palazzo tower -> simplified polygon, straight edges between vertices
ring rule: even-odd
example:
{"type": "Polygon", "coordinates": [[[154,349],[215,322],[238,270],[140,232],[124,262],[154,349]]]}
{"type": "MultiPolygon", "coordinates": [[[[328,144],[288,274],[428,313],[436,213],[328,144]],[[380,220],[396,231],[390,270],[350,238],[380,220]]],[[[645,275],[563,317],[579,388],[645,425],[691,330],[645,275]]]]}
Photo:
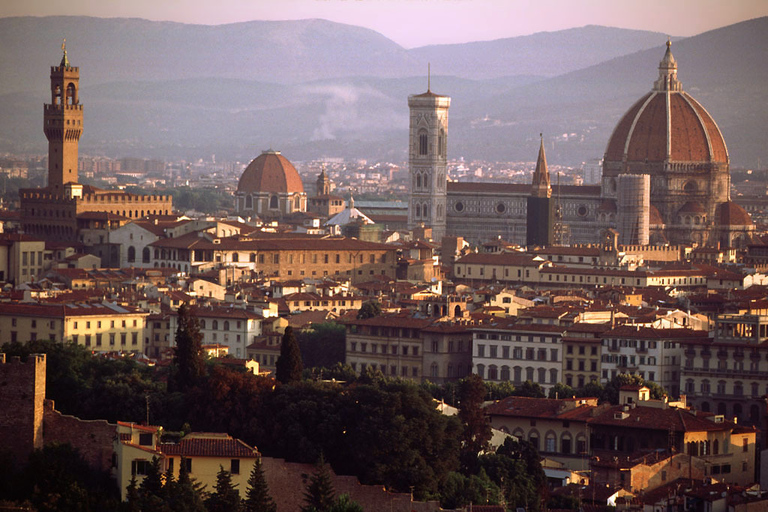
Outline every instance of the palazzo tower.
{"type": "Polygon", "coordinates": [[[79,139],[83,130],[83,107],[79,102],[79,68],[70,66],[67,55],[66,46],[62,44],[63,56],[59,65],[51,67],[50,79],[51,93],[51,104],[44,104],[44,132],[49,142],[48,167],[48,186],[61,190],[67,183],[78,183],[78,149],[79,139]]]}
{"type": "Polygon", "coordinates": [[[408,228],[413,229],[421,224],[432,229],[432,238],[439,242],[446,233],[446,211],[447,175],[446,171],[447,161],[446,152],[448,124],[448,110],[450,106],[451,97],[434,94],[428,86],[428,91],[421,94],[408,96],[408,104],[410,112],[409,135],[409,168],[411,180],[411,189],[408,213],[408,228]]]}

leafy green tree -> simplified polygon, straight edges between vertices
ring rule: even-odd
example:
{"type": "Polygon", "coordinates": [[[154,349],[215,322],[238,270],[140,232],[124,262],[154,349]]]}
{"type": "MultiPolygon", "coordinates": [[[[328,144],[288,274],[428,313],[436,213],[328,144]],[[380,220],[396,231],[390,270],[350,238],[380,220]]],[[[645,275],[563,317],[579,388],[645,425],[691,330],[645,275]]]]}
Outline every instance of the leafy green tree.
{"type": "Polygon", "coordinates": [[[32,452],[27,465],[19,482],[24,487],[21,498],[28,498],[38,512],[62,512],[88,510],[116,510],[119,506],[119,495],[118,490],[107,473],[94,471],[72,445],[52,443],[32,452]]]}
{"type": "Polygon", "coordinates": [[[299,332],[296,336],[300,349],[304,366],[311,368],[323,367],[328,368],[345,361],[345,352],[346,330],[345,326],[334,322],[326,322],[317,324],[312,324],[311,329],[299,332]]]}
{"type": "Polygon", "coordinates": [[[542,387],[538,383],[534,383],[527,379],[524,383],[515,389],[514,396],[520,396],[536,398],[543,398],[546,396],[542,387]]]}
{"type": "Polygon", "coordinates": [[[232,481],[231,474],[220,466],[220,470],[217,474],[217,481],[214,492],[210,494],[209,498],[205,501],[208,512],[238,512],[242,511],[242,501],[238,491],[232,481]]]}
{"type": "Polygon", "coordinates": [[[290,326],[286,328],[281,342],[280,355],[276,363],[276,379],[283,384],[288,384],[301,381],[303,366],[300,350],[292,329],[290,326]]]}
{"type": "Polygon", "coordinates": [[[375,317],[381,315],[381,304],[376,301],[370,301],[363,303],[358,311],[357,318],[360,319],[366,319],[375,317]]]}
{"type": "Polygon", "coordinates": [[[329,508],[329,512],[364,512],[363,507],[359,504],[351,499],[351,497],[347,494],[341,494],[333,505],[329,508]]]}
{"type": "Polygon", "coordinates": [[[477,505],[490,504],[498,504],[501,493],[499,488],[488,476],[482,467],[478,474],[468,476],[455,472],[450,473],[440,486],[441,506],[447,509],[455,509],[465,507],[471,504],[477,505]]]}
{"type": "Polygon", "coordinates": [[[171,378],[168,385],[173,390],[186,391],[199,382],[205,373],[205,359],[202,347],[202,335],[197,319],[191,311],[187,303],[183,303],[178,310],[178,324],[175,336],[175,344],[171,378]]]}
{"type": "Polygon", "coordinates": [[[487,390],[486,398],[489,400],[499,400],[515,394],[515,386],[509,381],[502,382],[484,382],[487,390]]]}
{"type": "Polygon", "coordinates": [[[557,383],[550,389],[548,394],[548,398],[552,399],[557,398],[561,399],[574,397],[576,393],[573,388],[569,386],[562,383],[557,383]]]}
{"type": "Polygon", "coordinates": [[[315,471],[310,479],[309,484],[304,495],[306,506],[302,507],[302,512],[329,512],[335,501],[335,492],[329,471],[326,465],[324,458],[321,453],[321,458],[317,461],[315,471]]]}
{"type": "Polygon", "coordinates": [[[621,373],[612,378],[605,386],[603,399],[615,405],[619,403],[620,388],[626,385],[648,386],[650,398],[655,399],[661,399],[667,392],[659,385],[651,381],[646,381],[640,376],[631,374],[621,373]]]}
{"type": "Polygon", "coordinates": [[[464,426],[461,438],[462,444],[462,451],[461,455],[462,465],[465,469],[474,470],[477,457],[480,452],[486,449],[492,436],[490,424],[482,406],[485,400],[486,388],[482,378],[476,374],[471,374],[459,382],[459,409],[458,416],[464,426]]]}
{"type": "Polygon", "coordinates": [[[269,492],[260,456],[255,462],[249,477],[247,490],[243,508],[243,512],[276,512],[277,508],[269,492]]]}

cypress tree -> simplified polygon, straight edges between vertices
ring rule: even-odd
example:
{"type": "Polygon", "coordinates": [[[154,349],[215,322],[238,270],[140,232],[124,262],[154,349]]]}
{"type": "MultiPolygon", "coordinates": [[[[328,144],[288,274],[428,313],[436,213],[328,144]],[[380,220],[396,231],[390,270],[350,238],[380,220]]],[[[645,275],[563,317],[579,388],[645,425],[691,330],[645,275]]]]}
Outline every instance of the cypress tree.
{"type": "Polygon", "coordinates": [[[262,464],[261,457],[259,457],[254,464],[248,480],[248,486],[244,503],[244,512],[276,512],[277,508],[269,492],[268,485],[266,481],[262,464]]]}
{"type": "Polygon", "coordinates": [[[172,374],[169,384],[172,391],[184,391],[195,384],[205,374],[205,360],[202,347],[202,336],[198,320],[190,310],[188,305],[184,303],[178,308],[178,324],[175,336],[176,346],[174,350],[172,374]]]}
{"type": "Polygon", "coordinates": [[[283,384],[298,382],[302,379],[303,366],[302,359],[298,343],[294,335],[292,327],[286,327],[282,339],[280,351],[280,355],[276,363],[276,379],[283,384]]]}
{"type": "Polygon", "coordinates": [[[232,484],[231,474],[220,466],[220,470],[217,474],[217,481],[214,492],[210,496],[206,502],[208,512],[242,512],[242,501],[236,486],[232,484]]]}
{"type": "Polygon", "coordinates": [[[310,482],[305,493],[305,500],[306,506],[301,508],[302,512],[329,512],[331,508],[335,503],[335,492],[329,471],[326,466],[322,453],[316,465],[316,469],[310,480],[310,482]]]}

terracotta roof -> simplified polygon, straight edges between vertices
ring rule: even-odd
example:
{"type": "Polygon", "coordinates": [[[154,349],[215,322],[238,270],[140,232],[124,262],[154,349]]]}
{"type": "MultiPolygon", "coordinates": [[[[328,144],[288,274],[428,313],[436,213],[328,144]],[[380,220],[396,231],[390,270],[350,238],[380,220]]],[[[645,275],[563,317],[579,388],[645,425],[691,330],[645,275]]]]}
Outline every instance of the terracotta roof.
{"type": "Polygon", "coordinates": [[[491,415],[530,418],[586,421],[597,408],[597,399],[592,398],[554,399],[511,396],[498,401],[486,407],[486,414],[491,415]]]}
{"type": "Polygon", "coordinates": [[[304,193],[303,185],[298,173],[293,165],[283,156],[278,152],[269,150],[264,152],[250,163],[239,179],[237,191],[245,193],[256,193],[260,192],[275,193],[304,193]]]}
{"type": "Polygon", "coordinates": [[[663,225],[664,223],[663,219],[657,207],[653,205],[650,205],[649,210],[649,225],[657,226],[658,225],[663,225]]]}
{"type": "Polygon", "coordinates": [[[166,455],[192,457],[205,457],[254,458],[258,456],[257,450],[249,446],[242,441],[233,438],[229,436],[203,437],[193,437],[197,434],[191,434],[176,443],[164,443],[159,446],[160,451],[166,455]]]}
{"type": "Polygon", "coordinates": [[[719,205],[716,210],[716,224],[723,226],[753,226],[753,222],[750,216],[743,207],[731,201],[729,201],[719,205]]]}
{"type": "Polygon", "coordinates": [[[710,420],[707,415],[691,411],[674,408],[661,409],[654,407],[645,407],[639,404],[634,408],[629,407],[625,410],[624,406],[614,406],[589,420],[590,425],[597,426],[634,428],[681,432],[715,431],[730,430],[735,426],[732,422],[725,420],[720,424],[710,420]]]}

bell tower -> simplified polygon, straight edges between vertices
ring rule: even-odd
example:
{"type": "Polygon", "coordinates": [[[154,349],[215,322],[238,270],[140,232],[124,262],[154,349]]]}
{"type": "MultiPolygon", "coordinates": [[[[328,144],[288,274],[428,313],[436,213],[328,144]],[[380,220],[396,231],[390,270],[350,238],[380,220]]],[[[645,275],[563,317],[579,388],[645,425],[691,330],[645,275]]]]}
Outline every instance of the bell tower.
{"type": "Polygon", "coordinates": [[[50,79],[51,83],[51,104],[44,104],[44,132],[49,142],[48,169],[48,185],[61,191],[67,183],[78,183],[78,146],[83,127],[83,109],[79,101],[79,68],[70,66],[64,41],[62,47],[63,55],[59,65],[51,67],[50,79]]]}
{"type": "Polygon", "coordinates": [[[428,84],[428,92],[409,96],[408,105],[410,110],[409,143],[409,167],[411,182],[411,189],[408,213],[408,228],[412,229],[421,225],[432,228],[433,240],[440,241],[446,233],[446,205],[447,159],[446,154],[448,123],[448,113],[451,97],[434,94],[428,84]]]}

